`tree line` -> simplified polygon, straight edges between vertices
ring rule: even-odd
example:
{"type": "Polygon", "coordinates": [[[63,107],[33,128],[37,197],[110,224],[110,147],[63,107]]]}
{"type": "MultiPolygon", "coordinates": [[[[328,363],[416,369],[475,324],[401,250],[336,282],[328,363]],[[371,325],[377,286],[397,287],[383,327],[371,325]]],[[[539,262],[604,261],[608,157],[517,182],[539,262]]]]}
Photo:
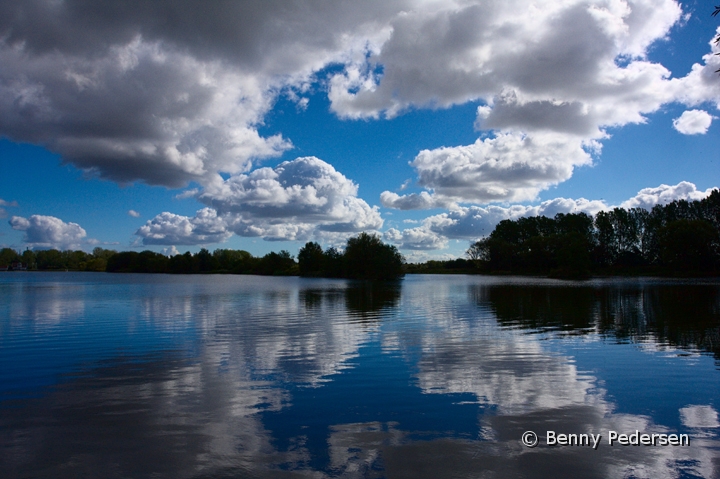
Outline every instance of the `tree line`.
{"type": "Polygon", "coordinates": [[[492,273],[504,272],[516,274],[539,274],[563,277],[580,277],[592,274],[662,274],[707,275],[720,273],[720,190],[714,190],[708,197],[698,201],[677,200],[665,205],[657,205],[650,211],[639,208],[615,208],[610,211],[602,211],[593,217],[585,213],[558,214],[553,218],[541,216],[501,221],[489,236],[472,244],[466,253],[480,271],[492,273]]]}
{"type": "Polygon", "coordinates": [[[170,257],[148,250],[140,252],[128,251],[119,252],[96,247],[91,254],[81,251],[60,251],[56,249],[33,251],[29,249],[20,254],[9,248],[0,249],[0,266],[22,263],[29,270],[51,271],[55,270],[160,273],[176,273],[180,274],[201,273],[221,273],[279,275],[298,275],[298,265],[289,252],[283,250],[278,253],[272,252],[262,257],[255,257],[244,250],[218,249],[211,253],[205,248],[194,254],[188,252],[170,257]]]}
{"type": "Polygon", "coordinates": [[[204,248],[194,254],[188,252],[170,257],[148,250],[140,252],[128,251],[119,252],[97,247],[90,253],[79,251],[60,251],[55,249],[34,251],[28,249],[21,254],[9,248],[0,249],[0,266],[21,262],[29,270],[60,270],[182,274],[215,273],[273,275],[292,275],[380,280],[396,279],[403,275],[404,258],[394,246],[384,244],[377,235],[362,233],[349,239],[343,252],[331,247],[324,252],[318,243],[310,242],[301,248],[297,260],[287,251],[271,252],[261,257],[255,257],[245,250],[217,249],[212,253],[204,248]]]}
{"type": "Polygon", "coordinates": [[[320,245],[315,242],[308,242],[300,250],[298,256],[299,275],[307,277],[339,277],[369,280],[391,280],[399,278],[405,274],[404,269],[405,260],[395,246],[384,244],[378,236],[364,233],[349,239],[343,253],[332,247],[323,251],[320,245]]]}

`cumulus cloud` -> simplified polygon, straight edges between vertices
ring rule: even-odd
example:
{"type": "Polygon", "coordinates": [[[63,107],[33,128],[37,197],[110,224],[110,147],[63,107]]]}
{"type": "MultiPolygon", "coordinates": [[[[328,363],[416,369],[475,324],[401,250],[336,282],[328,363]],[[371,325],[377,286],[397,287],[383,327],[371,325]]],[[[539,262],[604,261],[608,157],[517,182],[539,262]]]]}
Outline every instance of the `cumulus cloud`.
{"type": "MultiPolygon", "coordinates": [[[[720,98],[713,73],[720,59],[710,54],[685,78],[669,79],[669,70],[644,58],[649,45],[664,37],[683,14],[675,0],[585,1],[496,2],[468,1],[428,2],[389,0],[368,5],[348,0],[326,0],[215,2],[204,5],[200,16],[194,4],[170,1],[102,3],[90,8],[81,0],[54,1],[3,2],[0,12],[0,134],[16,141],[39,143],[62,155],[64,161],[118,182],[141,181],[174,187],[217,180],[217,173],[238,174],[252,170],[255,160],[280,155],[291,143],[280,136],[262,137],[257,129],[279,94],[285,94],[303,109],[308,103],[301,95],[334,64],[327,82],[331,109],[344,118],[394,116],[411,107],[442,107],[480,99],[487,105],[478,118],[481,128],[532,135],[545,132],[576,136],[584,140],[602,138],[604,127],[644,121],[644,115],[673,100],[694,104],[720,98]]],[[[566,161],[551,181],[561,181],[568,174],[566,161]]],[[[566,148],[578,152],[577,140],[566,148]]],[[[542,165],[545,151],[538,151],[542,165]]]]}
{"type": "Polygon", "coordinates": [[[533,200],[541,190],[570,178],[574,167],[591,164],[592,158],[584,148],[583,142],[551,134],[525,135],[513,132],[486,139],[479,139],[470,146],[448,147],[421,151],[411,163],[418,173],[420,185],[434,191],[433,196],[425,192],[402,196],[389,192],[382,192],[381,200],[384,206],[402,209],[430,208],[455,202],[471,202],[478,203],[520,201],[533,200]]]}
{"type": "Polygon", "coordinates": [[[174,256],[181,254],[173,244],[172,246],[166,247],[161,250],[161,254],[171,257],[174,256]]]}
{"type": "Polygon", "coordinates": [[[533,200],[539,191],[569,179],[575,167],[591,164],[590,152],[599,153],[600,141],[608,137],[607,128],[645,122],[647,115],[676,100],[691,105],[709,101],[720,102],[720,92],[715,81],[718,57],[707,54],[686,78],[670,78],[670,72],[662,65],[646,60],[648,46],[666,37],[671,26],[682,19],[682,9],[676,1],[587,2],[570,0],[566,2],[543,2],[520,6],[517,2],[450,2],[428,9],[418,8],[391,21],[393,29],[389,38],[363,58],[331,77],[329,95],[334,111],[346,118],[392,117],[412,107],[441,107],[481,100],[484,104],[477,108],[476,129],[493,132],[485,135],[474,144],[422,152],[413,162],[420,185],[435,193],[430,196],[386,194],[380,199],[386,207],[405,209],[433,208],[453,201],[479,203],[533,200]]]}
{"type": "Polygon", "coordinates": [[[136,211],[131,209],[132,210],[128,210],[127,214],[132,217],[136,217],[134,218],[140,217],[140,213],[136,211]]]}
{"type": "MultiPolygon", "coordinates": [[[[484,133],[474,144],[421,151],[412,163],[424,192],[403,195],[384,191],[380,202],[389,208],[422,209],[469,203],[532,201],[540,191],[570,178],[575,168],[591,164],[609,128],[640,122],[665,104],[678,101],[690,106],[720,101],[715,70],[720,67],[718,44],[683,78],[671,78],[671,71],[646,59],[649,46],[664,38],[684,13],[676,0],[582,0],[519,2],[389,0],[368,4],[349,0],[252,1],[204,3],[201,16],[192,3],[171,1],[102,3],[89,9],[83,0],[56,2],[32,0],[0,4],[0,136],[43,145],[78,167],[117,182],[139,181],[176,188],[195,181],[201,188],[178,196],[194,196],[216,211],[230,232],[269,239],[300,239],[316,234],[342,234],[381,226],[378,211],[357,197],[357,187],[343,177],[335,190],[315,183],[282,183],[280,170],[257,168],[262,159],[279,156],[293,144],[281,135],[263,136],[257,130],[280,94],[305,109],[310,85],[324,84],[333,112],[342,118],[390,118],[412,108],[440,108],[472,101],[480,101],[475,124],[484,133]]],[[[696,123],[679,118],[675,128],[699,129],[696,123]]],[[[183,241],[200,241],[192,234],[183,241]]]]}
{"type": "Polygon", "coordinates": [[[354,51],[363,52],[368,42],[387,35],[387,26],[379,21],[402,10],[403,2],[379,2],[371,8],[349,1],[310,0],[290,3],[282,1],[214,2],[203,6],[201,15],[193,3],[159,2],[102,3],[90,8],[82,1],[45,2],[2,3],[0,14],[0,134],[14,140],[39,143],[62,155],[63,160],[117,182],[141,181],[178,188],[190,181],[204,182],[219,171],[232,174],[249,170],[254,159],[276,156],[291,145],[280,136],[263,137],[256,130],[280,90],[296,88],[329,63],[343,62],[354,51]]]}
{"type": "Polygon", "coordinates": [[[545,1],[529,5],[516,2],[449,2],[416,8],[389,21],[392,31],[388,39],[360,61],[349,65],[332,78],[330,92],[333,109],[343,116],[352,118],[363,117],[392,116],[412,106],[447,106],[481,98],[491,105],[493,99],[509,88],[520,98],[519,109],[490,112],[488,121],[515,128],[520,126],[588,134],[597,133],[599,126],[641,121],[643,112],[653,111],[674,95],[665,67],[643,60],[648,46],[666,35],[670,27],[681,18],[681,7],[673,0],[617,2],[589,2],[572,0],[564,2],[545,1]],[[614,60],[619,57],[628,59],[622,67],[614,60]],[[538,120],[548,114],[548,124],[538,120]]]}
{"type": "Polygon", "coordinates": [[[268,241],[303,240],[313,237],[327,239],[332,242],[356,232],[376,230],[384,224],[377,207],[371,207],[363,200],[357,197],[358,186],[326,162],[314,157],[304,157],[282,163],[274,168],[259,168],[247,174],[234,175],[226,180],[215,181],[196,193],[196,198],[208,206],[191,218],[166,212],[157,216],[136,232],[146,244],[205,244],[223,241],[233,234],[250,237],[261,237],[268,241]]]}
{"type": "Polygon", "coordinates": [[[679,132],[686,135],[705,134],[710,126],[714,117],[705,111],[703,110],[687,110],[679,117],[673,120],[673,127],[679,132]]]}
{"type": "Polygon", "coordinates": [[[625,208],[643,208],[649,210],[656,205],[665,205],[676,200],[685,200],[692,201],[701,200],[710,195],[715,187],[706,189],[705,191],[698,190],[695,184],[685,181],[672,186],[663,184],[657,187],[651,188],[645,188],[639,191],[637,195],[621,203],[620,207],[625,208]]]}
{"type": "Polygon", "coordinates": [[[403,210],[426,209],[442,206],[434,196],[424,191],[418,194],[414,193],[402,196],[390,191],[383,191],[380,196],[381,204],[386,207],[403,210]]]}
{"type": "Polygon", "coordinates": [[[63,250],[74,249],[80,249],[84,244],[88,244],[91,241],[85,239],[87,235],[85,230],[77,223],[67,223],[58,218],[51,216],[33,215],[28,218],[17,216],[10,217],[9,223],[13,229],[26,232],[23,238],[24,243],[31,247],[50,248],[55,248],[63,250]]]}
{"type": "Polygon", "coordinates": [[[137,230],[135,234],[142,238],[143,244],[150,245],[198,245],[222,242],[228,239],[232,233],[227,230],[227,224],[225,220],[217,215],[216,211],[210,208],[204,208],[197,211],[195,217],[190,217],[164,212],[156,216],[137,230]]]}
{"type": "Polygon", "coordinates": [[[420,250],[431,250],[442,249],[447,246],[447,239],[436,234],[422,227],[410,228],[400,231],[394,228],[389,229],[384,234],[385,240],[396,245],[401,249],[420,250]]]}
{"type": "Polygon", "coordinates": [[[306,239],[317,231],[340,233],[350,233],[381,228],[383,221],[376,207],[371,207],[363,200],[357,197],[358,186],[327,163],[315,157],[304,157],[282,163],[274,168],[259,168],[248,174],[235,175],[224,181],[207,186],[197,198],[226,217],[230,228],[236,233],[243,236],[261,236],[267,239],[306,239]]]}
{"type": "MultiPolygon", "coordinates": [[[[685,77],[674,79],[671,81],[674,88],[675,98],[679,101],[687,105],[692,106],[698,105],[709,101],[714,103],[716,108],[720,108],[720,89],[717,82],[717,70],[720,69],[720,45],[712,39],[709,42],[711,52],[703,56],[703,64],[697,63],[693,65],[690,73],[685,77]]],[[[720,26],[716,30],[716,34],[720,34],[720,26]]]]}
{"type": "Polygon", "coordinates": [[[15,201],[10,202],[0,199],[0,218],[3,218],[7,216],[7,212],[4,207],[17,207],[18,203],[15,201]]]}

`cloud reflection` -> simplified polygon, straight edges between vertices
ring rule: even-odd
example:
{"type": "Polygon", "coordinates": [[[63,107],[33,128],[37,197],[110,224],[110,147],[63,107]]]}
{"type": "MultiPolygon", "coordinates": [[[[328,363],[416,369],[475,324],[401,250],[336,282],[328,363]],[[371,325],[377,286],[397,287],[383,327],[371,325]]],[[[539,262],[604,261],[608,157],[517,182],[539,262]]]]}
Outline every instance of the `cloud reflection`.
{"type": "MultiPolygon", "coordinates": [[[[692,435],[691,447],[608,447],[605,441],[597,450],[579,447],[523,447],[519,440],[523,431],[580,433],[635,432],[675,432],[656,418],[626,412],[628,407],[612,398],[598,374],[582,370],[568,353],[549,347],[548,336],[599,343],[610,330],[642,332],[650,341],[662,323],[667,339],[679,322],[658,312],[668,294],[658,295],[649,290],[619,292],[577,288],[569,294],[536,285],[515,289],[467,277],[406,279],[401,286],[384,290],[338,280],[271,279],[222,277],[197,280],[173,277],[174,285],[139,287],[127,308],[127,341],[139,341],[140,326],[145,323],[174,338],[176,348],[98,361],[66,376],[66,381],[46,391],[46,396],[0,407],[0,457],[9,477],[302,477],[474,478],[479,477],[718,477],[717,411],[709,403],[689,404],[673,411],[692,435]]],[[[84,296],[82,315],[87,320],[108,298],[94,293],[84,296]]],[[[694,298],[698,314],[708,310],[715,299],[694,298]]]]}

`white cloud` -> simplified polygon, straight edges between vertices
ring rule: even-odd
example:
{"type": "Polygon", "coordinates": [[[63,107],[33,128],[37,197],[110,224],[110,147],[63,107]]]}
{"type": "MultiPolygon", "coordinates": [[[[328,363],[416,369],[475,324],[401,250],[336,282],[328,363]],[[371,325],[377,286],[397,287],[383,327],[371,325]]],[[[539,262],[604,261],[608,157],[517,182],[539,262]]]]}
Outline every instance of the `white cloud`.
{"type": "Polygon", "coordinates": [[[138,229],[135,234],[142,238],[143,245],[197,245],[217,243],[227,240],[232,234],[227,229],[227,224],[224,219],[218,216],[216,211],[210,208],[204,208],[197,211],[195,216],[191,218],[167,212],[162,213],[147,221],[145,225],[138,229]]]}
{"type": "Polygon", "coordinates": [[[402,209],[416,209],[443,206],[456,202],[474,202],[479,203],[533,200],[541,190],[570,178],[574,167],[591,164],[592,160],[581,140],[561,137],[553,134],[536,134],[532,136],[512,133],[507,133],[483,140],[479,139],[470,146],[448,147],[421,151],[411,164],[417,171],[420,185],[434,191],[433,196],[425,192],[402,196],[389,192],[382,192],[381,199],[384,206],[402,209]]]}
{"type": "MultiPolygon", "coordinates": [[[[105,3],[89,10],[78,0],[59,2],[27,2],[0,5],[0,136],[44,145],[77,166],[118,182],[138,181],[176,187],[195,181],[203,183],[219,172],[233,174],[250,170],[253,160],[276,156],[291,145],[280,136],[262,137],[256,130],[279,92],[296,89],[301,92],[314,73],[329,65],[362,53],[368,43],[387,36],[388,26],[384,21],[402,10],[406,1],[377,3],[372,9],[350,1],[252,2],[211,3],[204,6],[200,15],[193,5],[174,2],[139,3],[128,9],[105,3]]],[[[307,98],[297,100],[299,108],[307,107],[307,98]]]]}
{"type": "Polygon", "coordinates": [[[402,249],[419,250],[431,250],[442,249],[447,246],[447,239],[438,235],[432,231],[422,227],[410,228],[400,231],[394,228],[387,230],[384,234],[384,240],[394,244],[402,249]]]}
{"type": "MultiPolygon", "coordinates": [[[[668,73],[664,67],[642,60],[649,45],[664,37],[681,16],[681,7],[673,0],[592,2],[570,0],[562,2],[545,1],[532,3],[513,1],[494,3],[469,1],[425,4],[389,20],[392,30],[388,39],[360,61],[349,65],[329,83],[333,110],[346,117],[376,117],[383,113],[390,117],[412,106],[442,107],[483,98],[488,105],[506,90],[514,91],[523,104],[535,102],[547,112],[556,104],[569,118],[549,115],[560,121],[553,131],[575,130],[585,124],[584,132],[597,132],[598,126],[642,121],[642,114],[657,109],[661,103],[672,98],[673,92],[665,77],[668,73]],[[621,67],[615,61],[619,56],[630,60],[621,67]],[[576,124],[573,116],[587,119],[576,124]],[[382,74],[376,74],[377,66],[382,66],[382,74]]],[[[519,111],[513,121],[523,121],[528,111],[519,111]]],[[[496,112],[485,112],[491,121],[496,112]]],[[[516,129],[519,125],[511,121],[509,125],[516,129]]]]}
{"type": "Polygon", "coordinates": [[[687,110],[679,117],[673,120],[673,127],[679,132],[686,135],[705,134],[710,126],[714,117],[705,111],[703,110],[687,110]]]}
{"type": "Polygon", "coordinates": [[[336,170],[329,164],[315,157],[304,157],[282,163],[274,168],[261,168],[246,174],[235,175],[224,181],[211,184],[198,196],[199,200],[215,209],[226,218],[232,231],[241,236],[258,236],[272,240],[284,240],[306,239],[320,232],[347,234],[381,228],[383,221],[376,207],[371,207],[363,200],[357,197],[358,186],[336,170]]]}
{"type": "MultiPolygon", "coordinates": [[[[149,2],[128,9],[109,3],[87,11],[78,0],[59,2],[11,2],[0,6],[0,136],[45,145],[76,166],[118,182],[143,181],[177,188],[195,180],[211,196],[224,177],[249,177],[259,160],[280,155],[292,145],[280,135],[264,137],[257,130],[279,95],[284,95],[303,109],[308,105],[305,95],[318,82],[326,84],[332,110],[342,118],[389,118],[411,108],[437,108],[479,100],[476,127],[487,131],[475,144],[422,151],[413,162],[425,192],[402,196],[386,191],[381,199],[385,206],[404,209],[446,207],[458,203],[532,201],[540,191],[570,178],[575,167],[591,164],[590,150],[597,152],[608,128],[643,122],[663,105],[675,101],[694,106],[710,100],[720,104],[720,89],[714,72],[720,65],[717,46],[684,78],[672,78],[665,66],[646,60],[647,48],[666,37],[670,28],[684,17],[676,0],[589,0],[488,2],[477,0],[432,1],[390,0],[368,6],[356,1],[239,2],[206,4],[200,17],[192,6],[174,2],[149,2]]],[[[273,208],[265,203],[262,213],[247,224],[248,209],[234,225],[241,234],[298,238],[317,228],[344,228],[339,222],[302,219],[288,227],[276,223],[257,225],[273,208]]],[[[343,207],[355,211],[346,231],[379,225],[379,217],[353,193],[343,207]]]]}
{"type": "Polygon", "coordinates": [[[161,250],[161,254],[171,257],[174,256],[181,254],[174,245],[172,245],[164,248],[161,250]]]}
{"type": "MultiPolygon", "coordinates": [[[[697,63],[693,65],[691,71],[687,76],[671,80],[675,97],[679,101],[690,106],[695,106],[709,101],[714,103],[716,108],[720,108],[720,87],[717,81],[717,75],[716,71],[720,68],[720,44],[715,43],[712,39],[709,42],[711,52],[703,56],[703,64],[697,63]]],[[[720,26],[716,30],[716,34],[720,34],[720,26]]]]}
{"type": "Polygon", "coordinates": [[[664,205],[676,200],[685,200],[692,201],[701,200],[710,195],[713,190],[718,188],[716,186],[703,191],[698,190],[695,184],[683,181],[673,186],[663,184],[657,187],[649,188],[645,188],[639,191],[637,195],[621,203],[619,207],[626,208],[643,208],[649,210],[656,205],[664,205]]]}
{"type": "Polygon", "coordinates": [[[0,79],[0,132],[15,140],[43,144],[77,166],[118,182],[142,180],[148,183],[179,187],[191,180],[202,181],[220,171],[234,173],[249,169],[252,159],[276,156],[289,147],[289,143],[278,136],[261,138],[255,127],[271,104],[265,85],[256,78],[245,76],[219,62],[197,59],[158,42],[151,42],[137,36],[123,43],[113,44],[101,55],[81,55],[63,51],[33,52],[29,44],[0,44],[0,60],[4,66],[0,79]]]}
{"type": "Polygon", "coordinates": [[[7,212],[4,207],[17,207],[18,203],[15,201],[10,202],[0,199],[0,218],[3,218],[7,216],[7,212]]]}
{"type": "Polygon", "coordinates": [[[131,209],[132,210],[128,210],[127,214],[132,217],[136,217],[134,218],[140,217],[140,213],[136,211],[131,209]]]}
{"type": "Polygon", "coordinates": [[[80,249],[84,244],[88,244],[90,240],[86,240],[86,231],[77,223],[67,223],[58,218],[51,216],[33,215],[28,218],[17,216],[10,217],[9,223],[13,229],[26,232],[22,241],[31,247],[54,248],[64,250],[73,249],[80,249]]]}
{"type": "Polygon", "coordinates": [[[371,207],[363,200],[357,197],[357,185],[325,162],[315,157],[304,157],[282,163],[274,168],[259,168],[247,174],[234,175],[226,180],[218,180],[207,185],[204,190],[196,192],[195,198],[209,206],[197,212],[194,218],[164,212],[136,231],[145,244],[206,244],[224,241],[233,234],[249,237],[260,237],[269,241],[320,239],[336,244],[354,233],[379,229],[384,224],[377,207],[371,207]]]}
{"type": "Polygon", "coordinates": [[[718,68],[718,57],[705,55],[706,66],[696,65],[688,77],[671,79],[669,71],[662,65],[646,60],[648,46],[665,38],[671,27],[683,18],[680,4],[671,0],[650,0],[591,2],[569,0],[562,2],[448,2],[428,8],[417,8],[391,21],[393,30],[387,41],[331,79],[329,95],[334,111],[346,118],[393,116],[413,107],[441,107],[479,100],[485,103],[477,108],[476,129],[493,131],[473,144],[421,152],[412,164],[418,171],[418,183],[428,189],[425,196],[416,193],[402,196],[386,191],[380,199],[386,207],[405,209],[433,208],[455,202],[485,203],[532,200],[543,190],[570,178],[575,167],[592,164],[589,152],[599,153],[600,141],[608,137],[607,128],[645,122],[647,115],[676,100],[693,105],[709,100],[720,102],[720,92],[713,70],[718,68]]]}
{"type": "Polygon", "coordinates": [[[428,209],[441,206],[433,196],[424,191],[418,194],[414,193],[401,196],[393,192],[387,191],[382,192],[380,197],[381,203],[384,207],[403,210],[424,209],[428,209]]]}

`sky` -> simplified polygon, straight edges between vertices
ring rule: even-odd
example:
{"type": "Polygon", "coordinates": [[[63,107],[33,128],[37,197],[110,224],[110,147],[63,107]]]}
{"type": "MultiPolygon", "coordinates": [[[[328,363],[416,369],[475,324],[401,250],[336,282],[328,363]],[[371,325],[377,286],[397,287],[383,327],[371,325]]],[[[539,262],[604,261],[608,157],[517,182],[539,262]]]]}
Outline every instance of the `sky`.
{"type": "Polygon", "coordinates": [[[219,248],[244,249],[257,256],[284,249],[294,255],[308,240],[342,248],[347,238],[366,230],[397,246],[409,261],[456,258],[503,219],[635,207],[648,208],[678,199],[700,200],[720,185],[720,60],[720,47],[712,42],[720,24],[711,1],[637,0],[388,0],[359,2],[350,0],[146,1],[29,0],[0,2],[0,248],[151,250],[168,254],[219,248]]]}

